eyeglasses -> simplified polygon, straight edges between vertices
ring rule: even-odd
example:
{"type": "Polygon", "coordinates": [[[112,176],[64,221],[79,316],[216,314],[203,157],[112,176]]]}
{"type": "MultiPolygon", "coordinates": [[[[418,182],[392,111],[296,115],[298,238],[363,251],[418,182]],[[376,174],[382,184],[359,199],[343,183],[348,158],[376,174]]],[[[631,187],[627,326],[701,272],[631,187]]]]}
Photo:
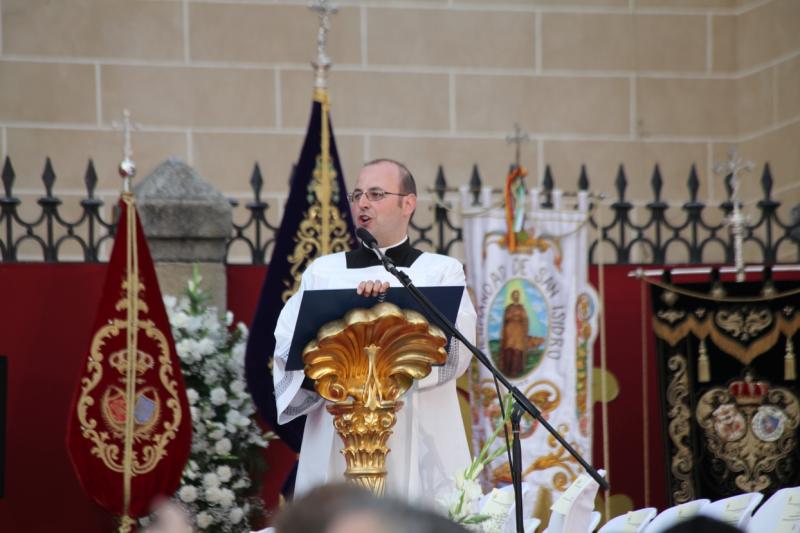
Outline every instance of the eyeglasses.
{"type": "Polygon", "coordinates": [[[370,202],[377,202],[383,200],[386,195],[391,195],[404,197],[409,195],[412,193],[394,193],[385,191],[379,188],[372,188],[366,191],[362,191],[358,189],[348,194],[348,198],[351,203],[358,203],[363,196],[366,196],[370,202]]]}

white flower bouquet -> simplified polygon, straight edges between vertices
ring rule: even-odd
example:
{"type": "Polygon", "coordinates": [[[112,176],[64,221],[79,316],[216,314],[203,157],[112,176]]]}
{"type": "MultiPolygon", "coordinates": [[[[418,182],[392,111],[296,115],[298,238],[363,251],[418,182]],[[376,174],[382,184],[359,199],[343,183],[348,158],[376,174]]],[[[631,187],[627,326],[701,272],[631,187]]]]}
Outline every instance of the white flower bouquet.
{"type": "Polygon", "coordinates": [[[491,450],[497,438],[504,429],[511,416],[512,397],[508,395],[503,399],[505,417],[501,420],[492,435],[488,438],[480,452],[466,468],[455,475],[455,490],[445,497],[439,499],[439,505],[445,509],[449,518],[473,531],[486,533],[502,531],[513,505],[513,493],[494,489],[485,497],[478,477],[486,465],[490,464],[507,450],[507,446],[498,446],[495,450],[491,450]]]}
{"type": "Polygon", "coordinates": [[[188,282],[185,296],[178,299],[166,295],[164,299],[186,385],[193,426],[193,439],[190,459],[186,465],[176,498],[188,509],[199,531],[218,532],[251,531],[250,518],[263,510],[258,490],[251,477],[251,473],[258,475],[263,469],[261,450],[267,446],[273,434],[262,431],[253,419],[255,407],[246,389],[244,374],[244,356],[248,329],[240,322],[232,330],[233,316],[229,310],[221,321],[216,308],[208,305],[208,296],[200,287],[201,278],[196,267],[192,279],[188,282]]]}

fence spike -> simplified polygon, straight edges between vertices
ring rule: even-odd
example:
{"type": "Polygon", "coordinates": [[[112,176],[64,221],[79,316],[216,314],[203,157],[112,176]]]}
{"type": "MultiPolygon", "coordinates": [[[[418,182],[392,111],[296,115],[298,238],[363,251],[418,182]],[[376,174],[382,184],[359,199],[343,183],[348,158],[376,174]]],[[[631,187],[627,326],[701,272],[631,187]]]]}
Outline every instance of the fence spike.
{"type": "Polygon", "coordinates": [[[765,163],[764,169],[762,174],[761,183],[764,194],[764,200],[771,200],[771,195],[773,184],[773,179],[771,175],[770,163],[765,163]]]}
{"type": "Polygon", "coordinates": [[[86,186],[88,198],[94,198],[94,194],[98,180],[94,164],[93,159],[89,158],[87,168],[84,179],[84,182],[86,186]]]}
{"type": "Polygon", "coordinates": [[[661,194],[663,185],[663,181],[660,170],[660,167],[658,163],[656,163],[651,181],[651,185],[655,198],[655,202],[661,202],[661,194]]]}
{"type": "Polygon", "coordinates": [[[260,196],[263,185],[263,179],[259,164],[256,160],[251,176],[250,184],[255,196],[255,201],[260,203],[260,196]]]}
{"type": "Polygon", "coordinates": [[[581,191],[587,191],[589,188],[589,182],[586,168],[586,164],[582,164],[580,173],[578,181],[578,189],[581,191]]]}
{"type": "Polygon", "coordinates": [[[56,179],[56,176],[54,172],[50,157],[47,157],[44,171],[42,176],[42,180],[45,186],[46,192],[46,197],[52,197],[52,189],[56,179]]]}
{"type": "Polygon", "coordinates": [[[482,185],[482,181],[479,173],[477,163],[473,164],[471,176],[469,184],[469,190],[473,197],[473,205],[479,205],[479,202],[482,185]]]}
{"type": "Polygon", "coordinates": [[[544,177],[542,183],[543,189],[545,193],[551,193],[554,187],[554,181],[549,163],[545,168],[544,177]]]}
{"type": "Polygon", "coordinates": [[[439,199],[443,201],[447,186],[446,181],[444,174],[442,165],[438,166],[437,174],[434,185],[434,190],[439,199]]]}
{"type": "Polygon", "coordinates": [[[697,175],[696,166],[695,164],[692,164],[689,177],[687,183],[688,190],[690,194],[690,203],[696,203],[698,194],[699,186],[699,179],[697,175]]]}
{"type": "Polygon", "coordinates": [[[15,179],[15,173],[9,157],[6,156],[4,163],[2,174],[2,179],[6,197],[12,197],[12,190],[15,179]]]}
{"type": "Polygon", "coordinates": [[[617,190],[618,198],[622,202],[625,198],[625,194],[627,186],[627,180],[623,164],[620,164],[618,170],[617,176],[615,180],[615,186],[617,190]]]}

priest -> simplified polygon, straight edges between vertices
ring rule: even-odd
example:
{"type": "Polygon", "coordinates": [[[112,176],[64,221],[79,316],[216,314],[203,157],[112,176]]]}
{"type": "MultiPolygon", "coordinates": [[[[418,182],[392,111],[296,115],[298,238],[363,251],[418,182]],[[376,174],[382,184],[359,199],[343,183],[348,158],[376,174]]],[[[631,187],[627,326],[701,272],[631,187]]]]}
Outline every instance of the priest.
{"type": "MultiPolygon", "coordinates": [[[[286,370],[291,342],[304,290],[352,288],[365,298],[364,307],[371,307],[379,296],[391,286],[400,286],[399,282],[385,270],[374,251],[362,246],[354,251],[337,253],[318,258],[304,271],[299,289],[287,302],[280,315],[275,332],[276,343],[273,375],[279,424],[284,424],[301,415],[307,415],[294,494],[301,495],[316,486],[344,479],[345,461],[340,452],[341,442],[334,429],[332,417],[325,408],[325,402],[310,386],[303,387],[304,372],[286,370]]],[[[397,421],[388,443],[386,494],[412,502],[432,504],[435,496],[452,490],[454,475],[469,464],[470,457],[456,390],[456,380],[469,366],[471,353],[454,338],[445,364],[432,370],[427,377],[416,382],[403,398],[404,406],[397,414],[397,421]]],[[[353,191],[348,195],[355,224],[369,231],[376,239],[380,248],[418,287],[466,285],[462,263],[450,257],[421,251],[410,246],[408,226],[416,208],[416,186],[412,175],[402,163],[389,159],[378,159],[364,164],[353,191]]],[[[455,325],[470,342],[475,342],[476,312],[465,289],[455,325]]]]}

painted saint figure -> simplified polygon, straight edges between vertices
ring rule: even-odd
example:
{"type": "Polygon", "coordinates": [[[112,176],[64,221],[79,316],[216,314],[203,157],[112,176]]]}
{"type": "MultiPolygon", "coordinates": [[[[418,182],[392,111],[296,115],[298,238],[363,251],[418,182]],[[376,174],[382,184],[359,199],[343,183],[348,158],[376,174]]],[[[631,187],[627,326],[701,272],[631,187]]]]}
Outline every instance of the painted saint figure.
{"type": "Polygon", "coordinates": [[[521,375],[524,369],[528,342],[528,335],[529,319],[525,308],[520,302],[520,291],[516,289],[511,292],[511,303],[506,306],[504,314],[500,348],[500,370],[506,375],[512,377],[521,375]]]}

